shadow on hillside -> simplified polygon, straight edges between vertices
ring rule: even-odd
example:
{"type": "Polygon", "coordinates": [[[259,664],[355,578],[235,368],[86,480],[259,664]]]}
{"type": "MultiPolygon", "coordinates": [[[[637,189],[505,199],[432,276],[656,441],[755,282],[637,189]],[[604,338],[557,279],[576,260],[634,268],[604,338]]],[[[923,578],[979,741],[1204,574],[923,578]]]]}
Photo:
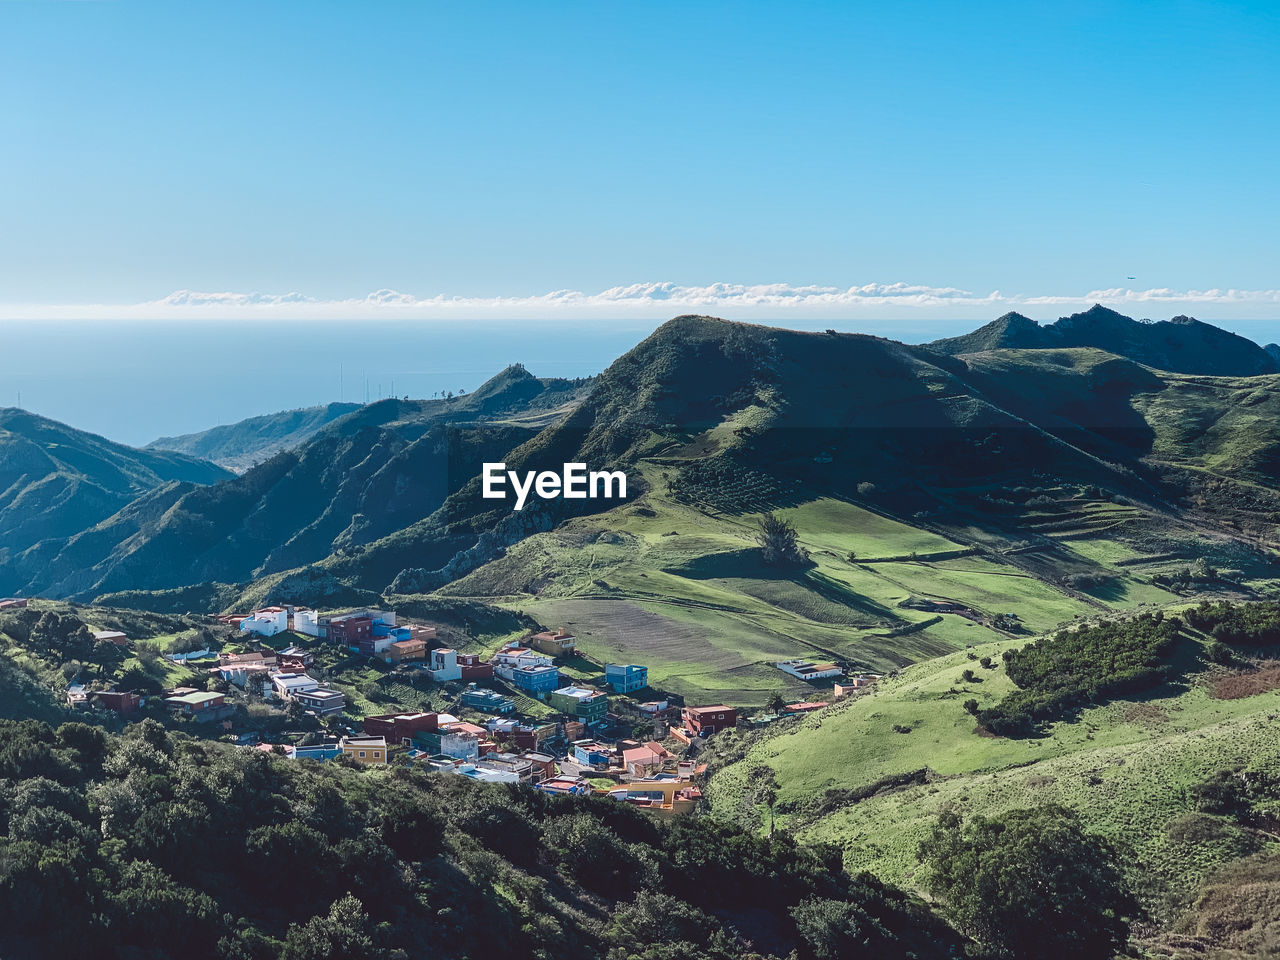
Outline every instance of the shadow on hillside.
{"type": "Polygon", "coordinates": [[[717,553],[694,558],[683,563],[662,568],[663,572],[693,580],[753,580],[792,584],[829,602],[878,620],[896,620],[901,619],[888,608],[873,600],[856,592],[844,584],[819,572],[812,566],[805,568],[790,568],[767,565],[762,562],[759,548],[747,548],[739,550],[717,553]]]}

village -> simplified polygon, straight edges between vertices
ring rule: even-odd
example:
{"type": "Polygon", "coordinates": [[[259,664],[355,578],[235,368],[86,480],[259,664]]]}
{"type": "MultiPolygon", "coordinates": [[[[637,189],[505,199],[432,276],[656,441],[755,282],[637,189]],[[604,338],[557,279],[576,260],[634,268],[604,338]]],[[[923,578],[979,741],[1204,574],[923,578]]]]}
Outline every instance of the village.
{"type": "MultiPolygon", "coordinates": [[[[271,605],[248,613],[212,616],[225,639],[198,649],[164,654],[168,662],[191,678],[158,694],[74,683],[65,692],[71,710],[112,712],[125,721],[156,714],[199,735],[221,737],[242,747],[311,762],[340,760],[370,767],[409,764],[487,782],[525,784],[549,794],[604,795],[662,816],[676,816],[698,809],[706,764],[698,759],[707,740],[727,730],[752,728],[825,708],[830,702],[870,688],[879,677],[867,674],[848,676],[838,663],[791,659],[773,664],[782,674],[816,685],[814,698],[788,704],[775,695],[764,710],[749,711],[727,704],[690,704],[651,688],[644,664],[597,663],[579,652],[574,635],[563,629],[533,631],[485,656],[449,647],[438,625],[407,620],[394,611],[368,608],[324,615],[308,607],[271,605]],[[379,683],[352,684],[351,676],[377,676],[379,683]]],[[[129,646],[133,640],[121,631],[94,631],[94,642],[129,646]]]]}

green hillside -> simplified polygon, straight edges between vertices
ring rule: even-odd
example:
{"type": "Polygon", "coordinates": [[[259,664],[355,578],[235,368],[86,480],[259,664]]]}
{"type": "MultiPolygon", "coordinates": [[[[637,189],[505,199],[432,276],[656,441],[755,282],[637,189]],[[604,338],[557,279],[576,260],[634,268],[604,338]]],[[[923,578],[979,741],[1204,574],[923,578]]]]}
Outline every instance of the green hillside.
{"type": "Polygon", "coordinates": [[[1197,800],[1197,790],[1224,770],[1268,770],[1280,761],[1280,743],[1274,727],[1280,694],[1263,683],[1258,694],[1231,699],[1213,681],[1233,671],[1209,664],[1202,636],[1175,654],[1175,679],[1146,693],[1106,699],[1046,728],[1041,735],[1015,739],[990,736],[977,728],[966,700],[985,710],[1013,690],[1000,654],[1026,641],[999,641],[912,666],[880,682],[872,694],[841,702],[750,745],[741,759],[717,773],[710,786],[714,814],[744,823],[769,821],[752,785],[771,772],[777,784],[776,821],[807,841],[839,843],[849,869],[867,869],[888,880],[910,886],[917,877],[916,848],[944,810],[972,817],[1054,802],[1078,811],[1088,828],[1116,840],[1128,852],[1130,880],[1160,921],[1169,923],[1187,907],[1192,894],[1218,867],[1262,849],[1280,853],[1275,837],[1197,800]]]}
{"type": "Polygon", "coordinates": [[[0,594],[14,592],[27,585],[19,566],[21,553],[43,543],[63,540],[111,516],[139,496],[160,489],[191,489],[196,485],[211,484],[231,476],[230,472],[212,463],[179,453],[134,449],[15,408],[0,409],[0,594]]]}
{"type": "Polygon", "coordinates": [[[160,438],[147,444],[145,448],[179,452],[209,460],[235,472],[242,472],[280,451],[296,447],[329,423],[359,408],[359,403],[330,403],[325,405],[280,412],[249,418],[233,424],[221,425],[196,433],[160,438]]]}
{"type": "MultiPolygon", "coordinates": [[[[427,401],[385,400],[359,408],[329,423],[296,449],[282,451],[239,476],[207,488],[162,488],[124,504],[65,539],[46,542],[10,555],[10,579],[28,592],[82,597],[122,590],[172,589],[211,581],[243,582],[351,551],[430,515],[459,484],[479,470],[480,463],[516,446],[540,428],[537,418],[573,405],[585,389],[583,381],[538,380],[522,368],[512,367],[469,396],[427,401]]],[[[185,459],[182,455],[147,452],[147,457],[185,459]]]]}

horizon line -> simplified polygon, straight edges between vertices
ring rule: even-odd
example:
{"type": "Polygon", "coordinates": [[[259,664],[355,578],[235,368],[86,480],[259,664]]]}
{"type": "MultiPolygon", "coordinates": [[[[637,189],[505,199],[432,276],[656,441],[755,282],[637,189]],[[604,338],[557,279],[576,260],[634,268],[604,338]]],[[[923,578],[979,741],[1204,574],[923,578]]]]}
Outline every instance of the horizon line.
{"type": "Polygon", "coordinates": [[[1170,315],[1227,307],[1239,311],[1238,321],[1280,319],[1280,290],[1133,288],[1094,289],[1080,294],[1007,294],[997,290],[984,295],[954,287],[939,287],[901,282],[866,284],[846,287],[776,283],[750,285],[720,282],[696,287],[664,281],[615,286],[593,294],[567,289],[522,296],[413,295],[385,287],[361,297],[319,299],[293,290],[287,293],[175,291],[158,299],[129,303],[0,303],[0,321],[68,320],[366,320],[387,319],[417,321],[462,319],[517,320],[665,320],[677,315],[727,312],[727,319],[823,320],[827,319],[906,320],[972,319],[982,314],[991,319],[1009,311],[1085,308],[1098,304],[1123,312],[1148,306],[1170,315]]]}

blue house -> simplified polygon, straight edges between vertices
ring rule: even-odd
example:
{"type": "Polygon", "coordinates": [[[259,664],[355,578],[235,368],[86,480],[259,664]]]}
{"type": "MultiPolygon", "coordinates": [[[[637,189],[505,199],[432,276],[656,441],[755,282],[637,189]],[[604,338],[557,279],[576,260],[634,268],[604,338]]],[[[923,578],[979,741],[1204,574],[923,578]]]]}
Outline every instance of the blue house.
{"type": "Polygon", "coordinates": [[[535,696],[546,694],[560,687],[561,683],[559,670],[554,665],[541,665],[516,667],[512,672],[512,682],[515,687],[535,696]]]}
{"type": "Polygon", "coordinates": [[[605,671],[606,682],[618,693],[628,693],[648,687],[647,667],[633,664],[624,665],[614,664],[606,664],[605,671]]]}
{"type": "Polygon", "coordinates": [[[572,744],[574,758],[577,763],[588,766],[608,766],[613,756],[613,749],[606,745],[590,740],[578,740],[572,744]]]}

